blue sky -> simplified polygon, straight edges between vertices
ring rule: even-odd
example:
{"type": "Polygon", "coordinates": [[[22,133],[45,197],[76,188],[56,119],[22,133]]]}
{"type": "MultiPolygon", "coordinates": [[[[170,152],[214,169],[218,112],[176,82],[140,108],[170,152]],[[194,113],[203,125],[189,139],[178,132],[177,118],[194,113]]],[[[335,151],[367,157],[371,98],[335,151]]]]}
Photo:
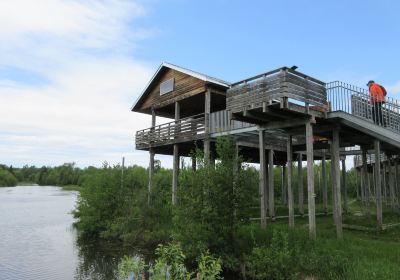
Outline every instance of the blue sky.
{"type": "MultiPolygon", "coordinates": [[[[400,93],[400,74],[398,70],[400,42],[399,1],[229,1],[225,0],[203,1],[165,0],[129,1],[107,0],[98,1],[60,0],[3,0],[0,4],[0,162],[21,166],[25,164],[54,165],[75,161],[79,166],[100,165],[105,160],[115,164],[124,155],[129,164],[147,165],[148,154],[134,150],[133,134],[136,130],[148,127],[150,123],[148,116],[132,113],[128,110],[161,62],[166,61],[230,81],[234,81],[285,65],[298,65],[300,71],[325,81],[341,80],[365,87],[366,80],[373,79],[385,85],[391,95],[396,98],[400,93]]],[[[171,164],[169,157],[160,157],[167,165],[171,164]]]]}

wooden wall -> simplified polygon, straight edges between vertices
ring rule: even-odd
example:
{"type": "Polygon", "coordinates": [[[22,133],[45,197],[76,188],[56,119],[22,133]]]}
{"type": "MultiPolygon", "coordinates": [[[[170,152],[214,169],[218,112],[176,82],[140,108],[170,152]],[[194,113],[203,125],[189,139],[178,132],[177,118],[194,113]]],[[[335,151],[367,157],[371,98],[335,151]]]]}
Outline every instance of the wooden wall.
{"type": "Polygon", "coordinates": [[[190,96],[204,92],[206,88],[205,82],[199,79],[193,77],[172,69],[166,69],[153,84],[148,90],[145,97],[136,109],[139,111],[148,111],[151,107],[158,108],[174,103],[174,102],[190,96]],[[175,80],[175,85],[173,91],[160,96],[160,84],[165,81],[172,78],[176,79],[175,80]]]}

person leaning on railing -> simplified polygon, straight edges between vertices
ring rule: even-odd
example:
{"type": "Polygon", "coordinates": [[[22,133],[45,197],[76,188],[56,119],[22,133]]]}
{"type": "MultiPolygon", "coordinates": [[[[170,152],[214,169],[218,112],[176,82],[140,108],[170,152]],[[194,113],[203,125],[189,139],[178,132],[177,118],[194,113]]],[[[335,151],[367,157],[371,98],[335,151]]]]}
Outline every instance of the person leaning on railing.
{"type": "Polygon", "coordinates": [[[372,106],[372,116],[374,123],[380,125],[384,125],[384,123],[382,111],[382,105],[383,105],[385,101],[386,91],[384,87],[378,84],[371,80],[367,84],[367,85],[369,89],[370,99],[370,103],[372,106]]]}

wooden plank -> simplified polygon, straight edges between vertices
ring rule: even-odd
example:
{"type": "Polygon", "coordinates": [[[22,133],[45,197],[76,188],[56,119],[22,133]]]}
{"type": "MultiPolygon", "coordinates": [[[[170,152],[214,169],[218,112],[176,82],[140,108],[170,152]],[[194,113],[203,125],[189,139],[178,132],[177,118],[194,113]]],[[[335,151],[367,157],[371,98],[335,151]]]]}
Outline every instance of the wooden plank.
{"type": "Polygon", "coordinates": [[[382,217],[382,202],[381,181],[381,171],[380,167],[381,159],[380,143],[379,140],[374,140],[375,158],[375,179],[376,193],[377,221],[377,227],[378,229],[382,229],[383,222],[382,217]]]}
{"type": "Polygon", "coordinates": [[[292,136],[288,134],[287,147],[287,186],[288,198],[289,218],[289,227],[294,227],[294,203],[293,199],[292,180],[292,136]]]}
{"type": "Polygon", "coordinates": [[[334,193],[334,208],[335,216],[336,232],[338,240],[343,238],[342,223],[342,209],[341,205],[340,182],[340,170],[339,147],[339,130],[336,128],[333,129],[332,138],[331,156],[332,174],[332,181],[334,193]]]}
{"type": "Polygon", "coordinates": [[[308,203],[309,225],[309,236],[312,240],[316,238],[316,232],[315,209],[315,202],[314,179],[314,167],[313,169],[314,164],[313,137],[313,133],[311,121],[310,123],[306,123],[306,132],[307,166],[307,174],[308,196],[308,203]]]}
{"type": "Polygon", "coordinates": [[[266,187],[266,181],[267,173],[266,166],[265,145],[264,132],[263,130],[259,130],[259,154],[260,160],[259,181],[260,205],[260,207],[261,228],[265,229],[266,227],[266,208],[265,201],[266,191],[265,193],[266,187]]]}

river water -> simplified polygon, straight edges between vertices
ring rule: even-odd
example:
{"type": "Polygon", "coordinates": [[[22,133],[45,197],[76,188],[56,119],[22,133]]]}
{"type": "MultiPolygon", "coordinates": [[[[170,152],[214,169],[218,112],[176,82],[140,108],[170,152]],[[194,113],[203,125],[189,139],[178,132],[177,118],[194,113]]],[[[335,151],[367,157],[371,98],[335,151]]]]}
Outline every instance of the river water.
{"type": "Polygon", "coordinates": [[[103,280],[114,279],[114,272],[119,260],[123,253],[113,244],[106,244],[93,240],[83,240],[77,237],[76,231],[72,225],[74,220],[71,214],[77,199],[77,193],[72,191],[65,191],[58,187],[48,186],[20,186],[0,188],[0,280],[39,279],[43,280],[96,279],[103,280]]]}

